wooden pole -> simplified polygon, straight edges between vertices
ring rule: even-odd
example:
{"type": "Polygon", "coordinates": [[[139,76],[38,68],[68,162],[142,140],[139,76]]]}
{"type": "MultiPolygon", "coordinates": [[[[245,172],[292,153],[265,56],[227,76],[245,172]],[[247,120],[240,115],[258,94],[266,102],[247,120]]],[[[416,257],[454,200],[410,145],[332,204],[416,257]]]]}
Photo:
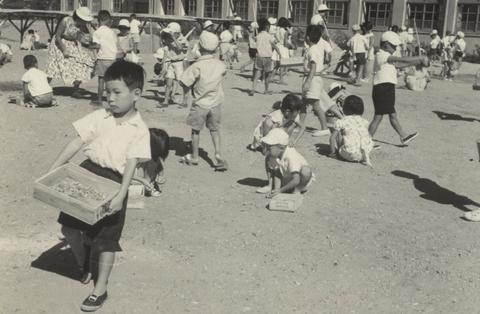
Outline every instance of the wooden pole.
{"type": "Polygon", "coordinates": [[[155,52],[154,47],[155,49],[154,45],[154,41],[153,26],[151,18],[149,21],[149,25],[151,38],[151,45],[152,53],[154,53],[155,52]]]}

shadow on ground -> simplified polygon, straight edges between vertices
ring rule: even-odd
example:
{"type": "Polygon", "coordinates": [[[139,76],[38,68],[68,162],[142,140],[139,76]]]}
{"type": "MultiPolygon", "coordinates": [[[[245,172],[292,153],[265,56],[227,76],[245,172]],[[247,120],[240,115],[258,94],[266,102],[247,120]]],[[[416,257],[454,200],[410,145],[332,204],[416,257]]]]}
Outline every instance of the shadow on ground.
{"type": "MultiPolygon", "coordinates": [[[[170,147],[170,151],[175,151],[175,156],[184,156],[191,153],[191,141],[185,142],[183,138],[181,138],[173,136],[174,137],[170,137],[170,143],[169,141],[170,147]]],[[[199,151],[199,157],[209,164],[210,167],[214,167],[215,164],[204,149],[200,148],[199,151]]]]}
{"type": "Polygon", "coordinates": [[[50,272],[72,279],[76,280],[80,280],[80,275],[77,264],[73,255],[71,249],[63,250],[66,244],[65,242],[60,242],[43,253],[36,259],[31,263],[31,267],[50,272]]]}
{"type": "Polygon", "coordinates": [[[256,187],[262,187],[268,184],[268,181],[262,179],[249,177],[247,178],[241,179],[237,181],[238,184],[247,186],[256,187]]]}
{"type": "Polygon", "coordinates": [[[480,208],[480,203],[478,203],[465,196],[456,193],[450,190],[439,185],[435,182],[427,178],[422,178],[415,174],[408,172],[399,170],[395,170],[390,173],[396,176],[404,178],[413,180],[414,187],[420,192],[424,193],[419,195],[421,198],[435,202],[444,205],[451,205],[463,211],[468,211],[472,210],[466,207],[468,205],[472,205],[480,208]]]}
{"type": "Polygon", "coordinates": [[[448,113],[440,111],[435,111],[437,110],[431,112],[435,113],[438,117],[439,119],[444,120],[464,121],[469,122],[480,122],[480,119],[469,117],[465,117],[458,114],[452,113],[448,113]]]}

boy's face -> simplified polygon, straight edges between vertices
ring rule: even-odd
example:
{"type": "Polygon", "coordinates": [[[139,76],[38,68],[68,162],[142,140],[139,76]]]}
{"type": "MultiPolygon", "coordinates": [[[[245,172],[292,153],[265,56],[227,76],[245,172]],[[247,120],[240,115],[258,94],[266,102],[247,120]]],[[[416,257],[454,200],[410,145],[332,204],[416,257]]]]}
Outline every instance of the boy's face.
{"type": "Polygon", "coordinates": [[[267,151],[267,156],[269,156],[275,158],[280,158],[284,152],[285,150],[285,146],[279,145],[267,145],[266,143],[267,151]]]}
{"type": "Polygon", "coordinates": [[[114,114],[122,114],[127,112],[133,109],[136,101],[140,98],[141,94],[141,90],[138,88],[130,90],[123,80],[113,80],[111,81],[106,81],[107,99],[107,110],[114,114]]]}
{"type": "Polygon", "coordinates": [[[97,21],[99,22],[99,26],[100,25],[110,26],[111,24],[112,19],[111,21],[111,19],[108,19],[104,20],[103,21],[101,20],[97,21]]]}
{"type": "Polygon", "coordinates": [[[285,119],[291,121],[295,120],[299,112],[297,111],[293,111],[289,109],[285,109],[287,110],[282,111],[282,113],[285,119]]]}
{"type": "Polygon", "coordinates": [[[126,27],[120,26],[122,27],[119,27],[120,34],[124,35],[128,34],[130,29],[126,27]]]}

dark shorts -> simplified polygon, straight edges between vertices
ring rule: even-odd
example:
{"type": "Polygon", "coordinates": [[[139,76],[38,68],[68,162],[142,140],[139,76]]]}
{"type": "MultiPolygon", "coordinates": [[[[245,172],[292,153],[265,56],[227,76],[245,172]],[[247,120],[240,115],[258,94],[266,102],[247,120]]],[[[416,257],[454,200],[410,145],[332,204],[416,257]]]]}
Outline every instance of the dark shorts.
{"type": "Polygon", "coordinates": [[[271,58],[269,57],[256,57],[255,61],[255,65],[256,69],[261,71],[268,72],[272,72],[273,70],[273,62],[271,58]]]}
{"type": "Polygon", "coordinates": [[[395,113],[395,84],[391,83],[382,83],[373,86],[372,96],[375,110],[375,115],[382,115],[395,113]]]}
{"type": "Polygon", "coordinates": [[[221,105],[216,106],[210,109],[206,109],[201,107],[197,105],[192,105],[186,122],[192,129],[197,131],[201,131],[205,125],[211,131],[218,131],[220,127],[221,121],[221,105]]]}
{"type": "Polygon", "coordinates": [[[95,68],[95,75],[99,77],[104,77],[104,75],[106,71],[116,60],[103,60],[99,59],[96,61],[95,68]]]}
{"type": "Polygon", "coordinates": [[[255,59],[257,54],[257,49],[255,48],[249,48],[248,52],[249,56],[251,59],[255,59]]]}
{"type": "Polygon", "coordinates": [[[358,65],[365,65],[366,63],[366,54],[364,53],[356,53],[355,56],[355,64],[358,65]]]}
{"type": "Polygon", "coordinates": [[[460,51],[456,51],[454,55],[454,59],[457,61],[461,59],[462,57],[463,59],[464,53],[460,51]]]}
{"type": "MultiPolygon", "coordinates": [[[[58,218],[58,222],[64,226],[83,232],[87,244],[94,245],[99,252],[111,252],[122,251],[122,250],[119,244],[125,221],[128,195],[123,202],[122,210],[112,215],[105,217],[93,225],[87,224],[65,213],[61,212],[58,218]]],[[[116,182],[121,183],[122,179],[122,175],[114,170],[102,167],[87,159],[80,164],[80,166],[95,174],[106,178],[116,182]]]]}

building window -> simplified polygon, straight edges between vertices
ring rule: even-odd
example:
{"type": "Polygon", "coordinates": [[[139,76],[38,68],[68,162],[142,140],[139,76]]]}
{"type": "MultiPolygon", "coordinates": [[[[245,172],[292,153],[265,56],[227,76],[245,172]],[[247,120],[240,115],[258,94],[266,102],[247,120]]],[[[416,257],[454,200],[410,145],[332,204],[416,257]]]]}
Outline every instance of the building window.
{"type": "Polygon", "coordinates": [[[100,0],[92,0],[91,7],[92,12],[99,12],[102,8],[102,1],[100,0]]]}
{"type": "Polygon", "coordinates": [[[185,15],[190,16],[196,16],[196,0],[184,0],[184,5],[185,15]]]}
{"type": "Polygon", "coordinates": [[[307,0],[291,0],[291,9],[290,7],[291,13],[291,17],[294,23],[298,25],[308,25],[309,23],[309,19],[312,13],[312,9],[313,4],[311,1],[307,0]]]}
{"type": "Polygon", "coordinates": [[[366,8],[368,21],[371,22],[374,28],[387,28],[391,25],[392,11],[392,4],[389,0],[389,2],[366,2],[366,8]]]}
{"type": "Polygon", "coordinates": [[[71,11],[75,10],[74,4],[74,0],[68,0],[66,3],[66,9],[67,11],[71,11]]]}
{"type": "Polygon", "coordinates": [[[266,18],[271,17],[278,17],[278,0],[257,0],[257,6],[258,6],[257,10],[258,10],[257,14],[257,18],[262,18],[262,17],[266,18]]]}
{"type": "Polygon", "coordinates": [[[233,2],[234,8],[234,12],[237,13],[238,16],[245,20],[249,19],[248,18],[248,0],[234,0],[233,2]]]}
{"type": "Polygon", "coordinates": [[[409,20],[414,18],[418,30],[423,31],[430,31],[433,29],[437,29],[438,25],[439,15],[439,8],[438,4],[411,3],[409,3],[410,7],[410,13],[409,20]]]}
{"type": "Polygon", "coordinates": [[[134,2],[134,13],[148,13],[149,11],[149,3],[139,2],[134,2]]]}
{"type": "Polygon", "coordinates": [[[122,10],[123,0],[114,0],[113,3],[113,12],[122,12],[122,10]]]}
{"type": "Polygon", "coordinates": [[[204,17],[211,18],[221,18],[221,6],[222,0],[205,0],[204,15],[204,17]]]}
{"type": "Polygon", "coordinates": [[[330,10],[328,13],[327,20],[328,24],[342,26],[347,26],[348,24],[348,1],[327,1],[327,5],[330,10]]]}
{"type": "Polygon", "coordinates": [[[163,4],[164,14],[169,15],[173,15],[175,14],[174,10],[175,6],[175,0],[163,0],[163,4]]]}
{"type": "Polygon", "coordinates": [[[465,32],[480,32],[480,4],[462,4],[460,12],[461,12],[461,29],[465,32]]]}

